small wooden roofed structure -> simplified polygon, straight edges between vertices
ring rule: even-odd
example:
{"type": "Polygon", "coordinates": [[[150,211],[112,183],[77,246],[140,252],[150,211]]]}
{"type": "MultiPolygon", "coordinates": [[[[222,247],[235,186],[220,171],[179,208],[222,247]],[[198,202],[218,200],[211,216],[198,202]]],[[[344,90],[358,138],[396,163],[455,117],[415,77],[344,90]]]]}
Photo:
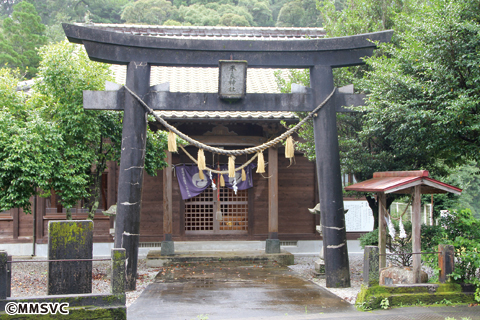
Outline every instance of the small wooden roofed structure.
{"type": "Polygon", "coordinates": [[[412,242],[413,262],[414,280],[415,284],[420,282],[421,261],[420,251],[421,253],[421,220],[420,216],[421,206],[421,194],[430,194],[449,193],[460,194],[462,190],[458,188],[431,178],[430,179],[428,170],[420,170],[418,171],[401,171],[379,172],[374,173],[373,178],[368,180],[351,185],[345,188],[346,191],[375,192],[377,194],[379,205],[378,215],[379,223],[379,237],[380,259],[379,267],[382,268],[386,266],[386,223],[385,219],[386,207],[386,194],[390,193],[399,194],[413,194],[412,233],[412,242]]]}

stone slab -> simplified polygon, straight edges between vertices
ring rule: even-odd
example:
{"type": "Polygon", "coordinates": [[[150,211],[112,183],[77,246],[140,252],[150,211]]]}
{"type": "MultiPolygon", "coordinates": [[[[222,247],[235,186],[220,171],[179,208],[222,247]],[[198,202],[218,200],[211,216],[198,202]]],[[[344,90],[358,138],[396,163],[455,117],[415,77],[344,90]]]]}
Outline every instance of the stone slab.
{"type": "MultiPolygon", "coordinates": [[[[93,243],[93,221],[87,220],[69,220],[67,221],[50,221],[48,226],[49,230],[48,260],[63,260],[92,259],[93,243]]],[[[92,292],[92,261],[74,261],[70,262],[48,262],[48,295],[66,294],[79,294],[92,292]]]]}
{"type": "Polygon", "coordinates": [[[161,255],[164,256],[171,256],[175,254],[174,243],[174,241],[162,241],[161,246],[161,255]]]}
{"type": "Polygon", "coordinates": [[[276,262],[281,265],[294,265],[294,255],[288,252],[283,252],[276,254],[267,254],[263,251],[258,250],[256,251],[247,251],[235,252],[229,251],[207,252],[178,252],[172,256],[164,256],[161,254],[161,250],[151,250],[147,255],[147,267],[160,267],[171,264],[189,262],[199,262],[212,261],[220,262],[240,261],[246,264],[253,264],[261,262],[276,262]]]}
{"type": "Polygon", "coordinates": [[[281,252],[280,245],[280,240],[278,239],[267,239],[266,242],[265,253],[270,254],[277,254],[281,252]]]}

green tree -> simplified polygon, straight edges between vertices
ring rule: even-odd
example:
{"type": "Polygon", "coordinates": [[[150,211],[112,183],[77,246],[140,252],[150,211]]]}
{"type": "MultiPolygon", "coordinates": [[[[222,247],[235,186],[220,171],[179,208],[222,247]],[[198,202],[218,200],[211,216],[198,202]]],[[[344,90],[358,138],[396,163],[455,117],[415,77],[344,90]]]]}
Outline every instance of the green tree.
{"type": "Polygon", "coordinates": [[[135,23],[157,25],[161,25],[165,21],[175,18],[177,12],[177,8],[173,6],[171,2],[166,0],[138,0],[138,1],[130,3],[125,7],[120,17],[128,23],[135,23]]]}
{"type": "Polygon", "coordinates": [[[270,8],[272,11],[272,17],[274,22],[276,22],[278,18],[279,13],[281,9],[285,3],[289,2],[289,0],[271,0],[270,3],[270,8]]]}
{"type": "Polygon", "coordinates": [[[61,23],[87,22],[100,23],[122,23],[121,14],[123,8],[134,0],[24,0],[35,6],[38,13],[42,20],[42,22],[46,27],[45,33],[51,43],[62,41],[65,37],[61,23]]]}
{"type": "Polygon", "coordinates": [[[401,15],[397,23],[404,31],[396,35],[396,43],[382,46],[384,55],[367,59],[367,63],[370,68],[365,78],[358,82],[370,96],[367,105],[363,110],[368,111],[365,115],[364,129],[361,134],[364,139],[387,140],[394,151],[385,156],[391,161],[413,156],[441,159],[446,165],[454,167],[468,160],[478,160],[480,152],[480,89],[478,85],[480,81],[480,57],[478,53],[480,49],[480,15],[477,2],[468,0],[452,2],[437,0],[419,7],[417,11],[409,16],[401,15]]]}
{"type": "Polygon", "coordinates": [[[132,0],[84,0],[76,2],[84,5],[81,11],[78,5],[76,11],[80,18],[85,16],[85,14],[87,11],[92,22],[97,23],[121,23],[124,21],[121,17],[124,7],[131,4],[132,0]]]}
{"type": "Polygon", "coordinates": [[[54,123],[43,120],[37,111],[28,111],[26,97],[22,91],[17,91],[17,85],[20,79],[19,74],[3,67],[0,71],[0,212],[16,207],[22,208],[26,213],[30,213],[30,197],[36,193],[38,189],[47,191],[46,197],[51,188],[51,179],[59,166],[59,150],[63,143],[60,132],[54,123]]]}
{"type": "MultiPolygon", "coordinates": [[[[40,51],[42,61],[39,68],[39,76],[42,80],[37,81],[30,96],[16,90],[19,77],[8,69],[0,69],[0,210],[7,210],[13,207],[20,207],[30,213],[30,197],[38,192],[43,196],[49,196],[52,189],[59,197],[61,202],[67,210],[67,218],[71,218],[70,209],[80,200],[84,200],[92,219],[99,202],[101,177],[109,160],[119,160],[121,142],[122,114],[118,112],[83,110],[83,90],[102,90],[110,72],[108,65],[90,61],[82,47],[64,42],[44,47],[40,51]]],[[[148,129],[145,168],[149,175],[154,175],[166,165],[164,151],[168,146],[165,132],[152,132],[148,129]]]]}
{"type": "Polygon", "coordinates": [[[250,26],[254,24],[253,20],[253,16],[249,13],[247,8],[243,7],[234,6],[230,4],[209,3],[205,5],[195,4],[186,7],[182,5],[179,9],[179,21],[185,24],[189,24],[197,26],[210,26],[227,25],[246,26],[250,26]]]}
{"type": "Polygon", "coordinates": [[[0,2],[0,20],[10,16],[12,14],[13,10],[13,6],[15,3],[15,1],[13,0],[4,0],[0,2]]]}
{"type": "Polygon", "coordinates": [[[233,13],[226,13],[221,17],[219,22],[221,25],[228,26],[248,26],[250,25],[246,18],[237,14],[233,13]]]}
{"type": "Polygon", "coordinates": [[[254,26],[274,26],[273,16],[272,18],[272,12],[269,6],[269,1],[245,0],[238,0],[238,6],[245,7],[252,16],[254,21],[254,26]]]}
{"type": "Polygon", "coordinates": [[[21,72],[25,74],[26,78],[31,78],[36,74],[38,65],[40,60],[36,51],[37,48],[47,43],[47,40],[44,34],[45,26],[42,24],[34,6],[26,2],[21,2],[13,6],[13,10],[12,17],[3,19],[3,27],[0,34],[0,65],[6,65],[12,68],[19,68],[21,72]]]}
{"type": "Polygon", "coordinates": [[[203,5],[199,4],[195,4],[188,6],[180,6],[179,11],[179,21],[183,24],[188,24],[198,26],[215,26],[219,24],[220,16],[215,10],[207,8],[203,5]]]}
{"type": "MultiPolygon", "coordinates": [[[[337,113],[337,123],[342,171],[346,173],[353,173],[358,181],[370,179],[375,171],[385,171],[423,169],[428,169],[437,174],[443,174],[447,172],[443,164],[434,157],[428,151],[416,149],[404,149],[401,154],[397,152],[397,148],[401,145],[401,141],[392,141],[386,137],[372,135],[368,137],[363,134],[365,122],[364,113],[337,113]]],[[[336,1],[325,1],[319,4],[325,28],[329,37],[347,36],[362,33],[384,30],[384,28],[397,28],[394,17],[404,11],[407,17],[418,5],[414,2],[397,3],[393,1],[351,0],[344,3],[336,1]]],[[[334,80],[337,87],[355,82],[357,88],[361,90],[364,86],[360,85],[357,80],[363,78],[368,66],[352,67],[334,69],[334,80]]],[[[304,151],[309,159],[315,159],[315,149],[312,123],[310,122],[299,131],[299,135],[304,139],[306,143],[298,143],[299,148],[304,151]]],[[[308,70],[291,74],[289,81],[309,86],[309,77],[308,70]]],[[[376,228],[377,224],[378,203],[373,195],[365,195],[372,209],[376,228]]],[[[395,197],[387,197],[387,205],[393,201],[395,197]]],[[[415,135],[411,135],[410,139],[415,139],[415,135]]],[[[279,81],[281,86],[286,84],[279,81]]]]}
{"type": "Polygon", "coordinates": [[[95,23],[121,23],[121,12],[125,6],[134,0],[26,0],[35,6],[36,9],[42,19],[42,23],[48,26],[51,26],[57,23],[57,15],[70,17],[69,22],[86,22],[85,18],[87,15],[90,20],[95,23]]]}
{"type": "MultiPolygon", "coordinates": [[[[83,109],[83,90],[102,90],[106,80],[110,78],[108,65],[90,61],[80,46],[69,44],[65,41],[60,43],[44,47],[40,51],[42,60],[39,70],[39,76],[43,79],[33,87],[37,95],[32,98],[41,112],[43,118],[55,123],[62,137],[63,144],[59,151],[62,165],[58,169],[58,174],[52,181],[52,189],[60,195],[63,206],[67,208],[67,212],[80,200],[93,194],[94,198],[98,198],[101,175],[106,167],[106,161],[115,159],[119,148],[119,134],[121,126],[119,115],[110,112],[98,111],[87,111],[83,109]],[[110,139],[110,143],[105,143],[106,139],[110,139]]],[[[95,212],[95,200],[91,200],[88,204],[91,213],[95,212]]]]}
{"type": "Polygon", "coordinates": [[[284,4],[279,12],[275,26],[279,27],[318,27],[322,25],[321,21],[321,17],[316,7],[316,0],[293,0],[295,1],[288,2],[284,4]]]}
{"type": "MultiPolygon", "coordinates": [[[[109,65],[90,61],[82,47],[64,42],[60,43],[42,48],[41,52],[42,60],[39,75],[44,79],[35,86],[37,108],[41,109],[43,118],[53,121],[61,134],[64,145],[59,151],[62,164],[57,175],[52,181],[52,188],[60,195],[62,203],[66,208],[70,208],[82,199],[86,199],[86,205],[92,217],[98,206],[100,193],[101,177],[107,166],[107,160],[119,160],[121,142],[122,114],[118,112],[86,110],[83,107],[83,90],[103,90],[105,82],[109,77],[109,65]]],[[[166,165],[165,161],[166,137],[163,132],[154,133],[148,130],[145,168],[148,174],[154,175],[166,165]]]]}

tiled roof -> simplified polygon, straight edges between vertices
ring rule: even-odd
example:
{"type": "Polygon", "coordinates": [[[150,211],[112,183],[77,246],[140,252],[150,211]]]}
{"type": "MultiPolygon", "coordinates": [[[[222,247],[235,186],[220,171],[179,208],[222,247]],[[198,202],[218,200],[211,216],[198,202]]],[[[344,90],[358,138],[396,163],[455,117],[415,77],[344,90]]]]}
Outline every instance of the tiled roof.
{"type": "Polygon", "coordinates": [[[198,119],[221,120],[298,120],[298,117],[294,113],[290,112],[256,112],[234,111],[217,111],[215,112],[207,111],[156,111],[157,114],[163,118],[168,119],[198,119]]]}
{"type": "Polygon", "coordinates": [[[221,39],[246,39],[250,40],[254,39],[263,40],[300,40],[308,38],[311,39],[323,38],[327,32],[322,28],[294,28],[260,27],[233,27],[211,26],[167,26],[145,25],[109,24],[78,24],[86,27],[135,35],[174,38],[203,39],[221,39]]]}
{"type": "MultiPolygon", "coordinates": [[[[151,86],[167,82],[170,82],[170,92],[200,92],[213,93],[218,92],[218,68],[173,67],[153,66],[151,69],[150,84],[151,86]]],[[[249,68],[247,71],[247,93],[280,93],[276,83],[274,73],[277,69],[265,69],[249,68]]],[[[126,78],[126,66],[122,65],[112,65],[112,69],[114,76],[114,81],[119,84],[124,85],[126,78]]],[[[288,71],[286,70],[282,74],[283,77],[287,77],[288,71]]]]}
{"type": "Polygon", "coordinates": [[[361,182],[345,187],[345,191],[376,192],[406,194],[411,193],[411,188],[417,186],[421,186],[421,194],[428,194],[449,193],[460,194],[463,190],[431,178],[429,178],[429,172],[425,170],[419,170],[417,171],[401,171],[379,172],[375,172],[372,179],[361,182]]]}
{"type": "MultiPolygon", "coordinates": [[[[175,67],[165,67],[153,66],[151,70],[150,83],[151,86],[167,82],[170,82],[170,92],[201,92],[214,93],[218,92],[218,68],[197,68],[175,67]]],[[[246,112],[238,111],[220,112],[164,111],[157,113],[162,117],[168,119],[209,119],[226,120],[230,119],[245,120],[296,120],[297,118],[293,112],[246,112]]],[[[274,77],[275,69],[258,69],[252,68],[247,70],[247,93],[280,93],[274,77]]],[[[111,65],[116,83],[124,85],[126,77],[126,66],[120,65],[111,65]]],[[[287,76],[287,72],[282,72],[283,77],[287,76]]]]}
{"type": "MultiPolygon", "coordinates": [[[[323,28],[265,28],[243,27],[222,27],[166,26],[100,24],[85,25],[85,26],[104,30],[131,34],[135,35],[174,38],[227,39],[236,40],[240,39],[273,40],[287,40],[313,38],[324,38],[325,32],[323,28]]],[[[168,82],[171,92],[199,92],[214,93],[218,92],[218,68],[169,67],[163,66],[151,66],[150,86],[168,82]]],[[[243,112],[239,111],[229,112],[198,112],[164,111],[159,113],[167,119],[214,119],[225,120],[229,119],[246,120],[292,120],[297,118],[292,112],[243,112]]],[[[275,69],[247,68],[247,93],[280,93],[274,75],[275,69]]],[[[126,78],[126,65],[112,65],[115,83],[124,85],[126,78]]],[[[288,70],[282,73],[283,78],[287,78],[288,70]]]]}

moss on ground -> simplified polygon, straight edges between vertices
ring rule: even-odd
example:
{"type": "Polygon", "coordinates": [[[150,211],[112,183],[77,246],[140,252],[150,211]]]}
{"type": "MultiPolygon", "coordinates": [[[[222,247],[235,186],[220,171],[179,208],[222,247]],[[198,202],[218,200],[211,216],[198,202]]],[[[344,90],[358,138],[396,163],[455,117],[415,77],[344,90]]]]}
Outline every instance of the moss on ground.
{"type": "Polygon", "coordinates": [[[447,283],[449,284],[439,284],[436,293],[429,293],[427,287],[413,287],[375,286],[369,287],[363,286],[357,297],[356,306],[359,310],[369,310],[381,308],[381,303],[383,299],[388,299],[390,307],[398,306],[425,305],[430,305],[447,304],[447,305],[463,303],[475,303],[474,295],[470,293],[463,293],[460,284],[447,283]]]}

